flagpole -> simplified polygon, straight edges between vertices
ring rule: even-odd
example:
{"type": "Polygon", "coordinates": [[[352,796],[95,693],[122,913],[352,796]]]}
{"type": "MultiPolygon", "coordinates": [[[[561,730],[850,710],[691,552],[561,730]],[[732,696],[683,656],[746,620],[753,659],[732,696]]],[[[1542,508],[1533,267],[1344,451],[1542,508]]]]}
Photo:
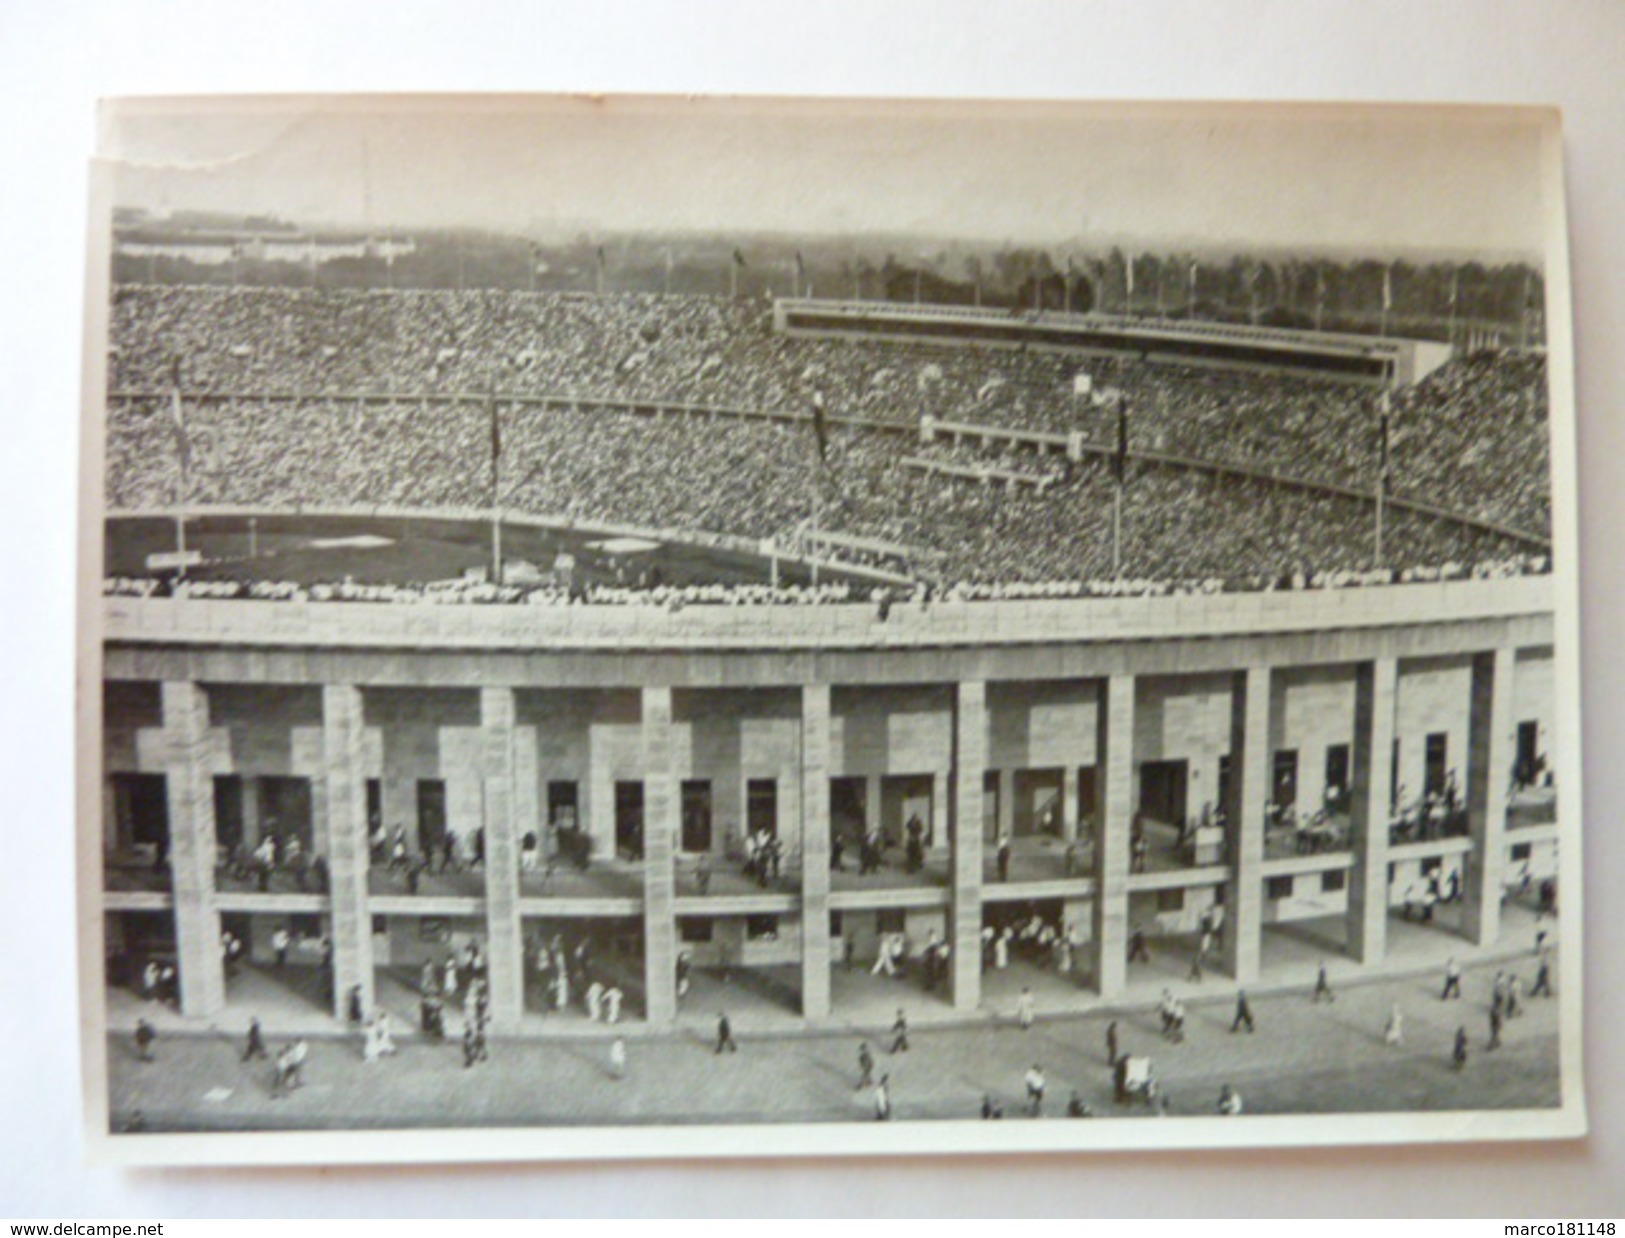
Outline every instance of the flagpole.
{"type": "Polygon", "coordinates": [[[492,567],[493,583],[500,585],[502,581],[502,512],[500,482],[500,435],[498,407],[493,389],[489,397],[489,407],[491,426],[492,541],[492,567]]]}
{"type": "Polygon", "coordinates": [[[1384,544],[1386,493],[1388,488],[1389,470],[1390,395],[1392,379],[1392,368],[1390,364],[1385,377],[1379,405],[1379,467],[1376,492],[1375,527],[1374,534],[1375,566],[1380,568],[1384,561],[1384,544]]]}
{"type": "Polygon", "coordinates": [[[1124,488],[1126,483],[1127,449],[1127,394],[1119,394],[1117,402],[1118,428],[1116,460],[1116,484],[1114,488],[1113,521],[1113,579],[1122,579],[1122,533],[1124,488]]]}

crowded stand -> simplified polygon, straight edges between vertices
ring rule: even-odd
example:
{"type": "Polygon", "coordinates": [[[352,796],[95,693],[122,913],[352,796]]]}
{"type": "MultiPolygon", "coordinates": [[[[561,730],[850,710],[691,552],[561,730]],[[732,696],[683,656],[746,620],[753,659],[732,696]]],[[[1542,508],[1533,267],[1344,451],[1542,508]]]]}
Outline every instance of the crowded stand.
{"type": "MultiPolygon", "coordinates": [[[[609,407],[501,404],[501,507],[552,519],[714,533],[791,547],[812,518],[824,532],[887,543],[898,551],[848,553],[852,561],[905,567],[940,594],[1062,586],[1093,597],[1097,582],[1158,581],[1172,587],[1347,587],[1397,575],[1373,570],[1369,500],[1131,458],[1122,492],[1122,572],[1113,571],[1112,522],[1116,476],[1111,452],[1068,457],[884,430],[921,419],[1080,435],[1098,449],[1116,444],[1116,411],[1089,392],[1123,392],[1132,448],[1372,492],[1378,473],[1378,396],[1371,388],[1291,375],[1012,351],[799,338],[775,334],[761,303],[693,296],[122,287],[115,292],[111,388],[145,396],[113,399],[107,427],[106,499],[110,508],[148,512],[174,505],[184,486],[186,503],[262,509],[370,505],[467,510],[492,506],[490,411],[469,393],[589,397],[793,412],[800,421],[642,415],[609,407]],[[185,402],[183,454],[169,400],[178,355],[185,402]],[[832,415],[827,440],[817,444],[807,413],[816,395],[832,415]],[[996,484],[1001,471],[1041,480],[1042,486],[996,484]],[[906,458],[949,466],[953,474],[903,466],[906,458]],[[358,402],[356,393],[390,393],[392,399],[358,402]]],[[[1392,398],[1389,494],[1543,536],[1551,526],[1543,358],[1484,354],[1457,359],[1392,398]]],[[[1544,570],[1525,542],[1462,523],[1390,507],[1384,561],[1459,576],[1544,570]]],[[[445,590],[336,583],[303,590],[310,600],[568,603],[585,595],[502,584],[445,590]]],[[[661,603],[739,602],[760,586],[697,586],[694,596],[663,595],[661,603]]],[[[217,580],[187,582],[271,597],[278,585],[217,580]]],[[[613,604],[634,600],[600,586],[588,599],[613,604]]],[[[796,601],[841,601],[830,585],[796,601]]]]}

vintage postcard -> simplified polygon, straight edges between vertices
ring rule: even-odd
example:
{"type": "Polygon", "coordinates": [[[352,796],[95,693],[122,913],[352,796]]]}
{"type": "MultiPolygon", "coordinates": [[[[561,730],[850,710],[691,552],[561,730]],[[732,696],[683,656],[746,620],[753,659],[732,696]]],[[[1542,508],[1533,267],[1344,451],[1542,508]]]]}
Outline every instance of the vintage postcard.
{"type": "Polygon", "coordinates": [[[963,1152],[1573,1137],[1581,1133],[1580,756],[1571,337],[1559,119],[1548,110],[496,97],[166,98],[106,104],[93,180],[85,388],[79,728],[83,1033],[89,1154],[105,1161],[191,1163],[963,1152]]]}

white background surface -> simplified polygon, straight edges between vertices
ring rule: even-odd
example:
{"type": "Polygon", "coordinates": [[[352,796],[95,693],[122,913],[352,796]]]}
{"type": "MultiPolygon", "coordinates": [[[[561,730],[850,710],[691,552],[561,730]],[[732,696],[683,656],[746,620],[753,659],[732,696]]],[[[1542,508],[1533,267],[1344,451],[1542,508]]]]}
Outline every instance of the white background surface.
{"type": "Polygon", "coordinates": [[[1620,890],[1625,883],[1622,641],[1625,389],[1619,357],[1625,296],[1625,5],[1605,1],[1195,0],[866,4],[858,0],[804,0],[800,3],[466,3],[340,0],[180,0],[169,4],[0,0],[0,522],[0,787],[0,943],[0,1216],[59,1217],[537,1214],[1424,1214],[1618,1216],[1625,1212],[1620,890]],[[1587,1069],[1594,1135],[1583,1144],[983,1159],[422,1169],[122,1172],[81,1166],[72,906],[72,575],[86,158],[93,148],[95,97],[125,93],[468,89],[1118,98],[1250,98],[1555,103],[1565,108],[1578,368],[1586,751],[1587,1069]]]}

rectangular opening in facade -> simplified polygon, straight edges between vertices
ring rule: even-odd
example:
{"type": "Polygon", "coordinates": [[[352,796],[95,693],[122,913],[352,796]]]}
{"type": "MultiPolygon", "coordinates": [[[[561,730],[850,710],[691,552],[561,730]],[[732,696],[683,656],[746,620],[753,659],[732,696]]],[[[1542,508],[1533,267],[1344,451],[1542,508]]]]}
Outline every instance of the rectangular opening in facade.
{"type": "Polygon", "coordinates": [[[1273,762],[1271,790],[1271,797],[1278,808],[1285,810],[1295,808],[1297,801],[1298,769],[1298,752],[1294,748],[1275,751],[1273,762]]]}
{"type": "Polygon", "coordinates": [[[1140,766],[1140,781],[1139,812],[1146,818],[1166,824],[1178,824],[1184,819],[1189,775],[1189,762],[1185,759],[1142,762],[1140,766]]]}
{"type": "Polygon", "coordinates": [[[418,836],[420,848],[426,855],[439,852],[443,847],[446,830],[446,783],[439,779],[419,779],[416,784],[418,836]]]}
{"type": "Polygon", "coordinates": [[[617,853],[622,859],[633,860],[641,859],[643,850],[644,798],[644,787],[642,781],[616,781],[615,786],[615,836],[617,853]]]}
{"type": "Polygon", "coordinates": [[[681,850],[693,853],[708,853],[712,846],[712,788],[709,780],[684,780],[681,785],[681,850]]]}
{"type": "Polygon", "coordinates": [[[1065,811],[1064,798],[1064,772],[1058,768],[1019,770],[1014,775],[1013,833],[1018,836],[1062,836],[1065,811]]]}
{"type": "Polygon", "coordinates": [[[777,837],[779,832],[778,825],[777,780],[772,778],[754,778],[747,781],[746,796],[746,825],[749,833],[777,837]]]}

